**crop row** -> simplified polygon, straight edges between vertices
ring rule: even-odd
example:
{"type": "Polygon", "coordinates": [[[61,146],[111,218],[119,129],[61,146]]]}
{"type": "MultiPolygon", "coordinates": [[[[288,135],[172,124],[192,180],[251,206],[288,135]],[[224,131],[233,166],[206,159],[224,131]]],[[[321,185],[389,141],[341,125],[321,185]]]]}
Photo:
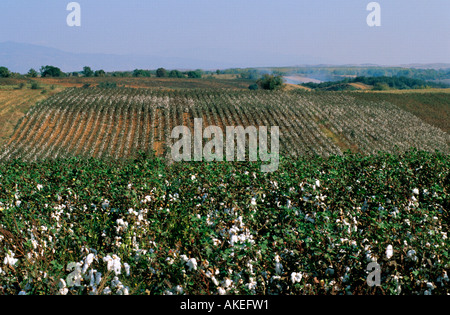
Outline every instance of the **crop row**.
{"type": "Polygon", "coordinates": [[[156,151],[158,155],[169,154],[168,148],[175,141],[169,137],[174,126],[186,125],[193,131],[193,118],[203,118],[204,127],[212,125],[219,126],[225,131],[225,126],[279,126],[281,150],[287,156],[319,155],[326,156],[340,154],[347,150],[368,154],[380,151],[403,152],[413,147],[421,150],[450,152],[450,135],[424,122],[415,116],[387,102],[371,102],[357,99],[349,94],[339,93],[324,93],[221,91],[190,90],[186,91],[158,91],[143,89],[122,88],[118,89],[82,88],[71,88],[34,107],[25,117],[0,155],[0,159],[21,158],[25,160],[36,160],[74,156],[128,158],[140,151],[156,151]]]}

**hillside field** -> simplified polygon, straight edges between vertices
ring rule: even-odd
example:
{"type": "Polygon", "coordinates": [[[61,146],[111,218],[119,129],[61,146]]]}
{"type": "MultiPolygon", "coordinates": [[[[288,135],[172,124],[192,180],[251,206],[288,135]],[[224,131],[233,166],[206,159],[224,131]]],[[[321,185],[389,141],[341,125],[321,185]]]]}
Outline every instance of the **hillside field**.
{"type": "MultiPolygon", "coordinates": [[[[450,135],[410,112],[382,99],[363,97],[357,94],[341,93],[289,91],[272,92],[264,91],[240,91],[196,89],[175,91],[127,88],[97,88],[69,88],[32,108],[22,120],[0,155],[0,160],[20,158],[27,161],[75,156],[118,159],[132,157],[141,151],[146,152],[156,151],[157,155],[169,157],[171,147],[176,140],[170,138],[172,129],[177,126],[187,126],[193,134],[193,123],[195,118],[202,118],[204,126],[217,126],[224,130],[228,126],[269,126],[280,126],[280,150],[286,156],[298,157],[315,155],[328,156],[342,153],[349,150],[355,153],[369,154],[380,152],[398,153],[413,148],[432,152],[438,150],[447,154],[450,150],[450,135]]],[[[429,112],[433,124],[435,112],[429,112]]],[[[447,97],[437,94],[436,100],[447,97]]]]}

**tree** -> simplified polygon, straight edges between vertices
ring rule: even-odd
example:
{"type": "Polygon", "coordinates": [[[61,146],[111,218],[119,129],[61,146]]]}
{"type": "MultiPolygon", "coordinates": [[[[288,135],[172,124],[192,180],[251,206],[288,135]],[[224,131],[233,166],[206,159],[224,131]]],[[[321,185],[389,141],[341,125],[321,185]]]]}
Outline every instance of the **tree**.
{"type": "Polygon", "coordinates": [[[249,90],[258,90],[259,88],[258,84],[253,84],[249,86],[249,90]]]}
{"type": "Polygon", "coordinates": [[[37,71],[34,69],[32,68],[28,71],[27,76],[32,78],[36,78],[38,75],[37,71]]]}
{"type": "Polygon", "coordinates": [[[183,78],[184,76],[184,75],[181,71],[177,70],[172,70],[171,72],[170,70],[169,77],[172,78],[183,78]]]}
{"type": "Polygon", "coordinates": [[[93,77],[95,73],[94,72],[90,67],[86,66],[83,69],[82,74],[86,77],[93,77]]]}
{"type": "Polygon", "coordinates": [[[47,65],[46,67],[42,66],[40,70],[42,78],[43,77],[63,77],[64,75],[64,74],[59,68],[52,66],[47,65]]]}
{"type": "Polygon", "coordinates": [[[201,78],[202,76],[202,72],[201,70],[198,70],[194,71],[190,71],[187,73],[189,78],[201,78]]]}
{"type": "Polygon", "coordinates": [[[106,75],[105,71],[103,70],[97,70],[96,72],[95,70],[94,76],[97,77],[105,77],[106,75]]]}
{"type": "Polygon", "coordinates": [[[151,77],[151,72],[147,70],[137,69],[136,68],[133,72],[133,77],[151,77]]]}
{"type": "Polygon", "coordinates": [[[388,84],[383,82],[377,82],[374,86],[373,90],[377,91],[381,91],[388,90],[390,89],[388,84]]]}
{"type": "Polygon", "coordinates": [[[257,80],[257,84],[261,89],[268,90],[276,90],[281,88],[283,84],[283,80],[281,76],[278,75],[274,76],[274,75],[265,74],[262,79],[257,80]]]}
{"type": "Polygon", "coordinates": [[[167,70],[163,68],[158,68],[156,72],[156,76],[160,78],[163,77],[167,77],[167,70]]]}
{"type": "Polygon", "coordinates": [[[0,77],[6,78],[11,76],[11,74],[8,68],[4,67],[0,67],[0,77]]]}

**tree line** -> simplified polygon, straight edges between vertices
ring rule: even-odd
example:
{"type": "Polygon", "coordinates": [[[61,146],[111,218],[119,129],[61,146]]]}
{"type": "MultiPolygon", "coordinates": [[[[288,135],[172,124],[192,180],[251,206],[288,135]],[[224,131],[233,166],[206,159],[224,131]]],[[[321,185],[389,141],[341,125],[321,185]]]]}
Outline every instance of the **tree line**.
{"type": "Polygon", "coordinates": [[[147,77],[170,78],[202,78],[203,75],[209,73],[199,69],[186,71],[172,70],[168,70],[164,68],[159,68],[155,70],[150,70],[136,69],[133,71],[121,71],[107,72],[102,69],[94,71],[91,67],[85,66],[82,71],[64,72],[56,66],[47,65],[41,67],[38,71],[32,68],[25,75],[18,73],[12,72],[5,66],[0,67],[0,78],[20,78],[27,77],[31,78],[42,77],[55,77],[59,78],[64,77],[147,77]]]}
{"type": "Polygon", "coordinates": [[[332,81],[320,83],[314,83],[310,82],[301,84],[303,86],[316,90],[339,91],[357,89],[349,84],[353,83],[362,83],[373,87],[373,90],[382,90],[397,89],[401,90],[410,89],[439,88],[448,88],[448,84],[432,82],[419,79],[415,79],[406,77],[390,77],[384,76],[382,77],[358,77],[351,79],[348,78],[340,81],[332,81]]]}

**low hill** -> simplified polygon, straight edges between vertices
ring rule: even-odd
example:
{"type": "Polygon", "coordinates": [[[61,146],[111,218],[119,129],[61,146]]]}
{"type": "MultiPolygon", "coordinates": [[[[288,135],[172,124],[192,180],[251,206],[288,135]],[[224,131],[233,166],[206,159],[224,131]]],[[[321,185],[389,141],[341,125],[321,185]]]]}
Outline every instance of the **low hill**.
{"type": "Polygon", "coordinates": [[[388,77],[385,76],[381,77],[357,77],[352,79],[348,78],[340,81],[331,81],[320,83],[304,83],[301,85],[315,90],[328,91],[364,90],[370,89],[377,90],[384,90],[395,89],[402,90],[413,89],[436,88],[449,88],[450,86],[444,83],[441,83],[403,77],[388,77]]]}

